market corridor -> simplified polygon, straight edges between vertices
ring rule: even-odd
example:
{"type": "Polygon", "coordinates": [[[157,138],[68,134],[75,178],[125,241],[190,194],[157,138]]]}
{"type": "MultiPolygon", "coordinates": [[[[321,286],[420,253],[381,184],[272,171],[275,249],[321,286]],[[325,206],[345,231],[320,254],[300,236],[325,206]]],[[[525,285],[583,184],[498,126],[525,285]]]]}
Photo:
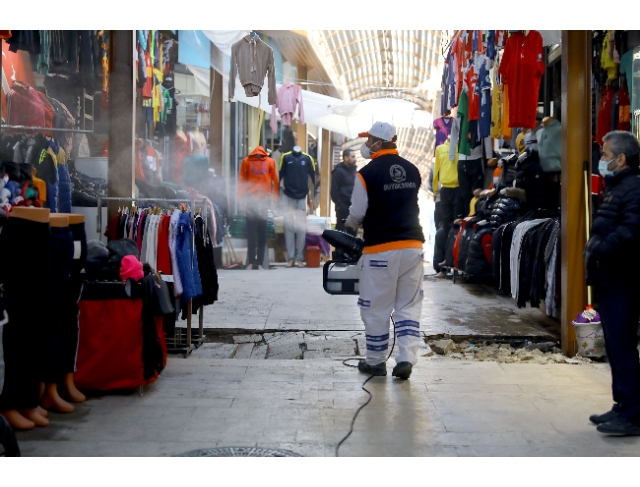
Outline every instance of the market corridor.
{"type": "MultiPolygon", "coordinates": [[[[278,269],[270,271],[221,271],[221,300],[207,310],[206,324],[212,340],[185,359],[174,355],[156,382],[144,388],[143,397],[136,392],[92,397],[72,415],[51,413],[51,426],[17,434],[23,456],[174,456],[195,450],[236,446],[287,450],[302,456],[333,456],[336,444],[347,434],[354,413],[368,396],[359,388],[366,377],[342,364],[342,358],[352,356],[362,330],[354,297],[325,295],[321,287],[321,269],[278,269]]],[[[374,398],[357,419],[354,433],[340,448],[340,456],[604,456],[637,455],[639,438],[611,438],[597,433],[587,416],[610,408],[610,378],[608,364],[547,364],[482,362],[445,357],[432,353],[426,345],[409,382],[377,377],[367,384],[374,398]]],[[[512,300],[498,298],[489,288],[428,277],[424,282],[423,332],[425,336],[482,337],[503,335],[504,339],[552,340],[553,328],[541,326],[539,310],[516,310],[512,300]]]]}

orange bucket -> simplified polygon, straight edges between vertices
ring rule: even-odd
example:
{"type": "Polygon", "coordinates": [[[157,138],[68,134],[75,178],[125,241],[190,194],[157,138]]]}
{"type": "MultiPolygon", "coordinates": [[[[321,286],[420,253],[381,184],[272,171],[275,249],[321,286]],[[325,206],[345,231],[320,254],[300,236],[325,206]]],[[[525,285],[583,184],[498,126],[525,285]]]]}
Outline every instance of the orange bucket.
{"type": "Polygon", "coordinates": [[[321,254],[319,246],[309,246],[306,250],[306,267],[313,267],[315,268],[320,267],[320,254],[321,254]]]}

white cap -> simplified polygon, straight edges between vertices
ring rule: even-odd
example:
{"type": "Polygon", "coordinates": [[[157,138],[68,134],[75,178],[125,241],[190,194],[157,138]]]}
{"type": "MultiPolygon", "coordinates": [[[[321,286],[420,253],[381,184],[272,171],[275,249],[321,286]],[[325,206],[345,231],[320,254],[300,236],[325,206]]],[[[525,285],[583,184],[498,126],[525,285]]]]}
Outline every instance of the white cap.
{"type": "Polygon", "coordinates": [[[357,134],[360,137],[366,137],[373,136],[388,142],[395,142],[397,137],[395,128],[391,125],[387,123],[383,122],[375,122],[369,131],[357,134]]]}

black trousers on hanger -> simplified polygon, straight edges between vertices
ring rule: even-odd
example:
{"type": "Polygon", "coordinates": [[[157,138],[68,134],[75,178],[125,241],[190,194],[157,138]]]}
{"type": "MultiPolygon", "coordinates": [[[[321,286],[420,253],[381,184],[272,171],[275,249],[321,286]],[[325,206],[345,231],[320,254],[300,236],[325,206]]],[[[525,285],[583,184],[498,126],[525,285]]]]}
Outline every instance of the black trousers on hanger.
{"type": "Polygon", "coordinates": [[[477,189],[483,189],[484,179],[483,160],[481,158],[470,160],[458,160],[458,181],[461,194],[462,214],[463,218],[469,215],[470,209],[470,203],[473,196],[473,192],[477,189]]]}
{"type": "Polygon", "coordinates": [[[0,282],[4,287],[4,299],[9,315],[9,321],[3,328],[3,342],[5,366],[5,379],[4,388],[0,396],[0,410],[25,409],[35,408],[39,402],[40,362],[38,356],[41,349],[40,339],[51,324],[51,320],[54,310],[51,309],[50,292],[49,249],[50,235],[49,224],[36,222],[12,216],[5,224],[0,237],[0,255],[6,256],[0,269],[0,282]]]}
{"type": "Polygon", "coordinates": [[[77,350],[79,338],[79,310],[78,303],[80,299],[84,282],[84,278],[80,271],[85,267],[87,255],[87,242],[84,222],[69,225],[74,241],[74,258],[71,264],[71,274],[68,289],[63,301],[62,324],[61,332],[62,336],[61,361],[62,369],[63,374],[71,373],[75,372],[76,366],[77,350]]]}
{"type": "Polygon", "coordinates": [[[63,374],[62,369],[62,348],[63,338],[65,301],[68,295],[70,282],[71,268],[74,252],[74,241],[72,233],[69,227],[52,227],[50,239],[50,288],[49,292],[50,304],[50,311],[44,331],[39,337],[35,337],[40,346],[39,360],[40,364],[39,380],[49,384],[61,382],[63,374]]]}

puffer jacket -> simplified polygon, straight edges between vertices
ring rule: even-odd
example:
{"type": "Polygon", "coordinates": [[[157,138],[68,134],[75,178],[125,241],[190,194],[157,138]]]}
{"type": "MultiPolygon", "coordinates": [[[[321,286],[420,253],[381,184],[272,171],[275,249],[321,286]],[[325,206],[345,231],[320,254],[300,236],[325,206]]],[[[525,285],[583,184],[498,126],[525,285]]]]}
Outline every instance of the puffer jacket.
{"type": "Polygon", "coordinates": [[[460,225],[453,224],[451,228],[447,237],[445,253],[445,266],[450,267],[454,267],[454,246],[460,230],[460,225]]]}
{"type": "Polygon", "coordinates": [[[627,168],[612,176],[607,176],[605,197],[596,214],[584,254],[588,285],[627,287],[640,288],[640,254],[637,250],[640,246],[640,170],[633,168],[627,168]]]}
{"type": "Polygon", "coordinates": [[[492,275],[491,260],[491,255],[494,227],[487,223],[475,225],[475,231],[472,238],[469,243],[465,272],[470,276],[477,277],[488,277],[492,275]]]}
{"type": "Polygon", "coordinates": [[[516,182],[515,186],[525,190],[526,194],[526,201],[522,205],[524,211],[536,210],[544,207],[545,195],[545,188],[542,167],[540,164],[538,152],[528,150],[520,156],[516,165],[516,182]]]}
{"type": "Polygon", "coordinates": [[[494,224],[498,226],[513,220],[519,215],[521,206],[520,205],[520,201],[516,198],[504,197],[500,197],[496,203],[495,203],[491,212],[490,221],[494,224]]]}
{"type": "Polygon", "coordinates": [[[455,266],[460,270],[466,272],[466,268],[469,248],[470,243],[476,231],[476,224],[484,218],[475,217],[469,220],[463,220],[460,235],[458,260],[455,266]]]}

